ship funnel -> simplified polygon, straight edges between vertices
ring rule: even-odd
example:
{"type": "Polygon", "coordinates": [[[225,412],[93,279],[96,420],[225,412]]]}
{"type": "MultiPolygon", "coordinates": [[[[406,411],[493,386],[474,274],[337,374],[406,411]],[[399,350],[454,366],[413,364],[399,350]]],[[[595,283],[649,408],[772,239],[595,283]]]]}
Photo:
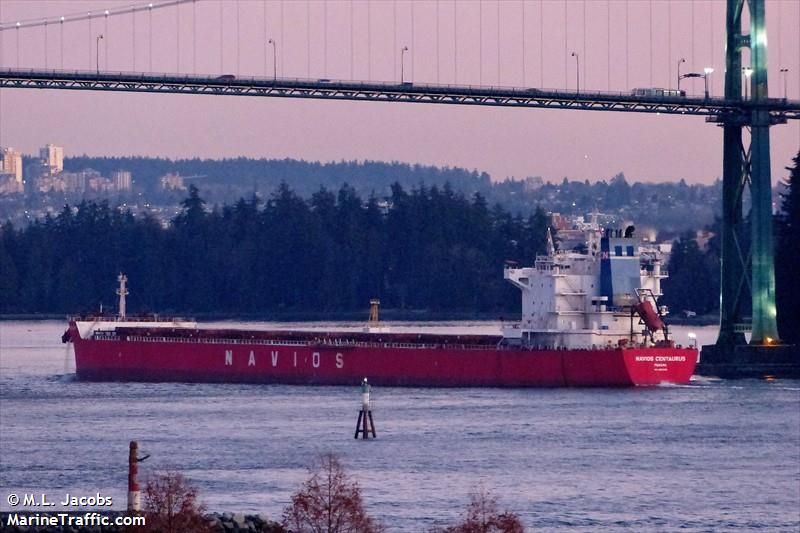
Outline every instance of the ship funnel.
{"type": "Polygon", "coordinates": [[[379,313],[380,299],[371,299],[370,303],[369,326],[377,326],[379,322],[379,313]]]}
{"type": "Polygon", "coordinates": [[[118,277],[119,287],[116,292],[119,297],[118,311],[120,320],[124,320],[126,317],[126,297],[129,293],[126,286],[127,278],[121,271],[118,277]]]}

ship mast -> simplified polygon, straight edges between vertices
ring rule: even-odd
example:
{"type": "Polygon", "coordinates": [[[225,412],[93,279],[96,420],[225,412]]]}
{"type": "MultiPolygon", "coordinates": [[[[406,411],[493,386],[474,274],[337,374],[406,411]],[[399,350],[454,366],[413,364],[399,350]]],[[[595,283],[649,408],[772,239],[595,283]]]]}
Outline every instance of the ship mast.
{"type": "Polygon", "coordinates": [[[552,257],[553,256],[555,255],[555,246],[550,227],[548,225],[547,230],[547,250],[548,256],[552,257]]]}
{"type": "Polygon", "coordinates": [[[126,286],[127,281],[127,277],[121,272],[118,277],[119,284],[119,288],[117,289],[116,294],[119,295],[119,303],[118,307],[120,320],[125,320],[126,316],[126,296],[129,292],[126,286]]]}

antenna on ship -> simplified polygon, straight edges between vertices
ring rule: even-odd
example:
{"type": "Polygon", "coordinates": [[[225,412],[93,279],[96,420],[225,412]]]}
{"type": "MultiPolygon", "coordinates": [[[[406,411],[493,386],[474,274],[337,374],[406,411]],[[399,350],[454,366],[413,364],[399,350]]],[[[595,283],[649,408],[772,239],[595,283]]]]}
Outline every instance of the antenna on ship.
{"type": "Polygon", "coordinates": [[[119,318],[123,321],[126,317],[126,297],[129,293],[126,286],[127,278],[121,271],[117,279],[118,279],[119,283],[119,287],[116,292],[117,295],[119,295],[119,318]]]}

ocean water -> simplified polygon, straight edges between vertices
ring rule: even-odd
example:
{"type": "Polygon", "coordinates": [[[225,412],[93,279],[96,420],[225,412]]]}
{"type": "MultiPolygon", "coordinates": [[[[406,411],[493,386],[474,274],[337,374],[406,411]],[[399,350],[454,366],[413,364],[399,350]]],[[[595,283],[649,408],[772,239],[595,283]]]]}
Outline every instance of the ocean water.
{"type": "MultiPolygon", "coordinates": [[[[725,381],[701,378],[686,386],[600,390],[560,389],[451,389],[379,388],[373,391],[378,440],[365,442],[352,439],[360,400],[358,387],[310,387],[245,385],[83,383],[75,381],[72,354],[59,340],[66,324],[55,322],[0,322],[0,510],[9,510],[8,494],[47,493],[52,501],[68,493],[81,496],[100,494],[113,497],[116,509],[126,506],[128,441],[136,439],[151,458],[140,464],[141,477],[163,466],[179,470],[195,484],[209,510],[266,514],[276,519],[307,474],[306,467],[319,453],[338,453],[349,475],[361,485],[368,511],[393,531],[422,531],[454,521],[462,514],[471,493],[483,487],[497,497],[501,507],[517,513],[528,529],[548,531],[713,531],[752,530],[797,532],[800,528],[800,381],[725,381]]],[[[499,325],[491,323],[436,324],[430,331],[494,332],[499,325]]],[[[713,328],[696,329],[700,344],[713,338],[713,328]]],[[[686,338],[687,330],[675,327],[676,339],[686,338]]]]}

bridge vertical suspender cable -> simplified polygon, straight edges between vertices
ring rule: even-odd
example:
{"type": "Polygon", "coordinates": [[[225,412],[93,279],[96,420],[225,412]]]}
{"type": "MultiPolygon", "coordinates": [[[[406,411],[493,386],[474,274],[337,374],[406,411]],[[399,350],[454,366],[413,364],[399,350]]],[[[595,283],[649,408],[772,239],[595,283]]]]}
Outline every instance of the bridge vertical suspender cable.
{"type": "Polygon", "coordinates": [[[415,53],[416,49],[415,44],[415,2],[412,1],[410,4],[411,12],[411,70],[411,77],[413,81],[415,78],[415,53]]]}
{"type": "Polygon", "coordinates": [[[106,9],[104,16],[104,57],[105,69],[107,70],[109,69],[108,62],[108,53],[109,45],[108,47],[110,37],[109,33],[108,24],[108,16],[109,12],[106,9]]]}
{"type": "Polygon", "coordinates": [[[306,0],[305,4],[306,8],[306,26],[307,48],[307,78],[310,79],[311,77],[311,21],[310,4],[310,0],[306,0]]]}
{"type": "MultiPolygon", "coordinates": [[[[180,74],[180,5],[175,5],[176,19],[176,72],[180,74]]],[[[237,6],[238,8],[238,1],[237,6]]]]}
{"type": "Polygon", "coordinates": [[[263,35],[262,42],[263,40],[264,62],[264,77],[267,78],[268,68],[268,40],[267,17],[267,0],[262,0],[263,22],[263,35]]]}
{"type": "Polygon", "coordinates": [[[396,79],[398,70],[397,67],[397,9],[396,0],[392,0],[392,18],[393,32],[392,51],[393,67],[392,80],[396,79]]]}
{"type": "Polygon", "coordinates": [[[540,39],[539,48],[539,62],[540,84],[540,88],[544,88],[543,71],[544,71],[543,64],[543,59],[544,55],[543,48],[544,43],[543,32],[543,28],[544,26],[543,21],[544,15],[543,6],[543,2],[539,2],[539,41],[540,39]]]}
{"type": "Polygon", "coordinates": [[[284,1],[282,0],[280,2],[280,22],[281,26],[280,33],[281,37],[280,48],[280,59],[281,70],[280,68],[281,77],[285,77],[285,38],[284,17],[285,13],[284,8],[284,1]]]}
{"type": "MultiPolygon", "coordinates": [[[[713,68],[715,56],[714,53],[715,46],[714,31],[715,27],[714,22],[714,4],[713,2],[709,4],[709,14],[710,27],[709,31],[710,41],[709,53],[710,57],[708,65],[713,68]]],[[[713,93],[713,87],[714,77],[711,77],[709,81],[710,89],[712,95],[713,93]]],[[[779,7],[781,4],[779,2],[779,7]]],[[[779,50],[780,52],[780,45],[779,50]]]]}
{"type": "MultiPolygon", "coordinates": [[[[328,27],[327,2],[323,2],[323,74],[326,79],[328,76],[328,27]]],[[[396,30],[395,33],[396,36],[396,30]]]]}
{"type": "Polygon", "coordinates": [[[500,86],[501,84],[501,51],[500,47],[501,23],[501,5],[500,0],[497,0],[497,7],[496,11],[497,19],[497,85],[500,86]]]}
{"type": "Polygon", "coordinates": [[[353,81],[354,79],[354,0],[350,0],[349,3],[349,53],[350,60],[349,64],[350,70],[350,80],[353,81]]]}
{"type": "Polygon", "coordinates": [[[566,89],[568,85],[568,70],[567,66],[568,60],[568,27],[567,8],[567,2],[563,2],[564,36],[564,78],[564,83],[563,87],[566,89]]]}
{"type": "Polygon", "coordinates": [[[527,86],[526,81],[526,44],[525,21],[525,16],[526,12],[525,5],[525,0],[521,0],[521,9],[522,13],[521,20],[521,31],[522,35],[521,39],[522,59],[522,87],[527,86]]]}
{"type": "MultiPolygon", "coordinates": [[[[91,71],[92,63],[92,44],[93,37],[92,24],[92,20],[90,15],[88,18],[88,60],[87,69],[91,71]]],[[[17,27],[17,66],[19,69],[19,27],[17,27]]]]}
{"type": "MultiPolygon", "coordinates": [[[[0,67],[4,67],[4,49],[5,51],[4,42],[4,36],[0,35],[0,67]]],[[[0,20],[2,20],[2,2],[0,2],[0,20]]]]}
{"type": "Polygon", "coordinates": [[[483,32],[483,11],[482,7],[483,3],[483,0],[478,0],[479,12],[479,37],[478,41],[479,49],[479,85],[483,85],[483,45],[483,38],[482,40],[483,32]]]}
{"type": "Polygon", "coordinates": [[[667,47],[668,71],[668,78],[669,82],[668,87],[671,88],[673,80],[672,71],[672,65],[673,59],[672,55],[671,38],[671,23],[672,19],[671,14],[671,2],[667,2],[667,38],[668,42],[667,47]]]}
{"type": "Polygon", "coordinates": [[[222,73],[224,72],[224,21],[223,0],[219,0],[219,20],[220,52],[220,63],[219,72],[222,73]]]}
{"type": "Polygon", "coordinates": [[[610,53],[611,31],[611,0],[606,0],[607,28],[607,91],[611,92],[610,91],[611,79],[611,68],[610,53]]]}
{"type": "Polygon", "coordinates": [[[47,21],[45,21],[44,28],[44,58],[45,70],[49,69],[48,68],[48,44],[47,25],[47,21]]]}
{"type": "Polygon", "coordinates": [[[240,34],[240,2],[237,0],[236,3],[236,73],[237,77],[240,76],[240,41],[241,43],[240,34]]]}
{"type": "Polygon", "coordinates": [[[648,15],[649,29],[648,33],[649,39],[649,86],[652,87],[654,86],[653,79],[653,15],[652,11],[653,5],[653,1],[649,0],[648,5],[648,15]]]}
{"type": "Polygon", "coordinates": [[[782,53],[782,45],[781,30],[782,22],[783,18],[782,13],[783,2],[779,1],[778,4],[778,17],[777,32],[778,54],[778,64],[779,68],[783,68],[782,53]]]}
{"type": "Polygon", "coordinates": [[[627,0],[625,2],[625,29],[624,33],[625,37],[625,86],[626,88],[630,87],[629,78],[629,1],[627,0]]]}
{"type": "MultiPolygon", "coordinates": [[[[64,65],[63,61],[64,55],[63,28],[63,20],[61,20],[59,25],[60,33],[59,42],[60,40],[60,68],[63,69],[64,65]]],[[[2,60],[0,57],[0,64],[2,64],[2,60]]]]}
{"type": "Polygon", "coordinates": [[[192,44],[193,48],[192,55],[192,73],[195,74],[197,73],[196,66],[196,45],[197,47],[196,38],[196,22],[197,18],[196,7],[196,0],[193,0],[192,7],[192,44]]]}
{"type": "Polygon", "coordinates": [[[584,86],[587,86],[586,79],[586,66],[588,62],[587,54],[586,41],[586,0],[582,0],[582,60],[581,77],[584,81],[584,86]]]}
{"type": "Polygon", "coordinates": [[[436,44],[435,48],[436,62],[436,79],[438,85],[440,82],[440,37],[439,35],[440,31],[439,0],[435,0],[435,10],[436,44]]]}
{"type": "MultiPolygon", "coordinates": [[[[695,41],[694,37],[695,21],[695,4],[694,0],[690,0],[691,13],[690,18],[690,32],[691,54],[690,58],[692,66],[691,67],[693,72],[697,72],[697,68],[695,64],[695,41]]],[[[695,91],[695,77],[691,78],[692,92],[693,94],[695,91]]]]}
{"type": "Polygon", "coordinates": [[[371,1],[367,0],[367,64],[368,74],[367,79],[370,80],[372,79],[371,74],[371,12],[371,1]]]}
{"type": "Polygon", "coordinates": [[[458,85],[458,27],[457,6],[457,2],[454,0],[453,3],[453,17],[454,33],[453,31],[454,39],[454,60],[453,64],[454,68],[454,83],[458,85]]]}

